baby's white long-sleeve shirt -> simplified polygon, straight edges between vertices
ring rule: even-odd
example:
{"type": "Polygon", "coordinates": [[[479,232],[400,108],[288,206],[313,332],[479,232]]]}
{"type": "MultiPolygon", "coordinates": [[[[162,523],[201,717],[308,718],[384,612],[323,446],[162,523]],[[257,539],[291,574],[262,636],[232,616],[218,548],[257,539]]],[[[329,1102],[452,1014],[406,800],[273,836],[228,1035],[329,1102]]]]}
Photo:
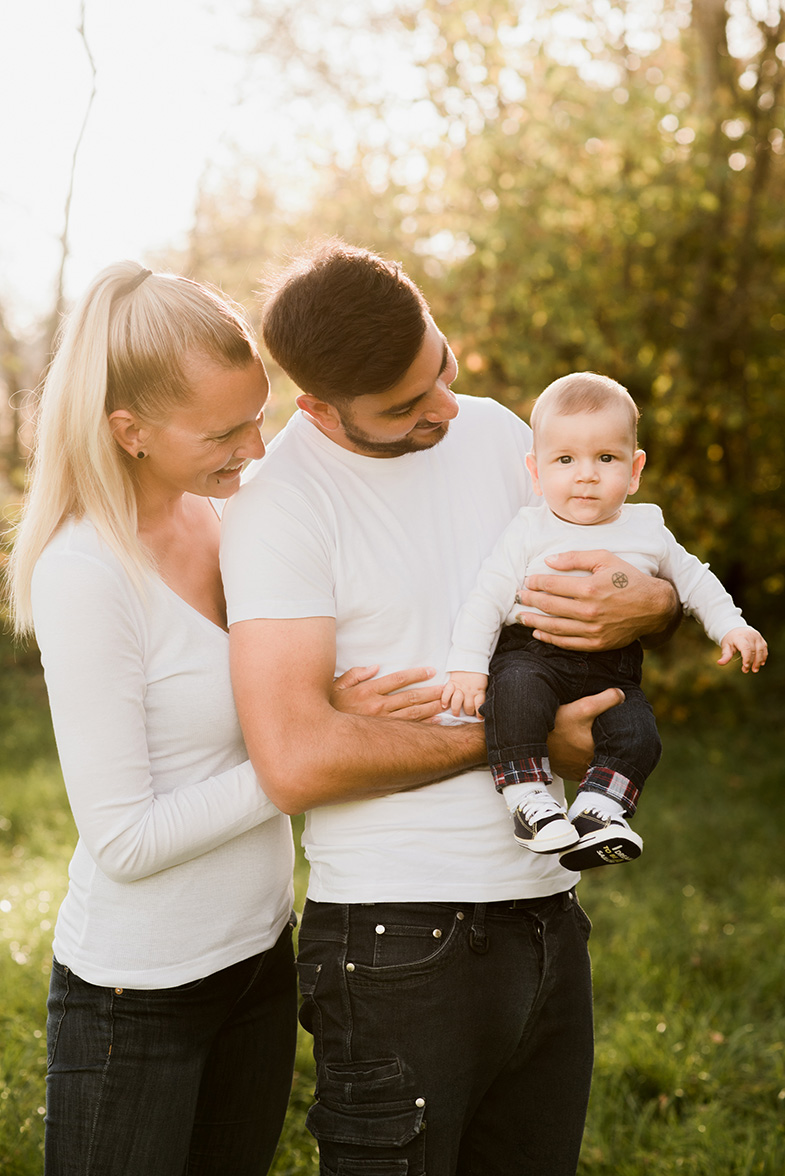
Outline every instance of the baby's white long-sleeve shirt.
{"type": "MultiPolygon", "coordinates": [[[[517,623],[520,612],[535,613],[540,610],[527,606],[524,611],[514,600],[527,575],[540,574],[560,574],[546,564],[546,558],[566,551],[609,550],[644,573],[672,581],[685,612],[696,616],[711,639],[719,645],[727,632],[745,624],[740,611],[715,574],[677,542],[665,525],[661,509],[657,505],[625,503],[615,521],[586,527],[559,519],[546,505],[522,508],[504,531],[491,554],[483,563],[474,587],[457,617],[447,670],[486,673],[500,630],[505,625],[517,623]]],[[[561,574],[582,576],[589,574],[581,571],[561,574]]]]}

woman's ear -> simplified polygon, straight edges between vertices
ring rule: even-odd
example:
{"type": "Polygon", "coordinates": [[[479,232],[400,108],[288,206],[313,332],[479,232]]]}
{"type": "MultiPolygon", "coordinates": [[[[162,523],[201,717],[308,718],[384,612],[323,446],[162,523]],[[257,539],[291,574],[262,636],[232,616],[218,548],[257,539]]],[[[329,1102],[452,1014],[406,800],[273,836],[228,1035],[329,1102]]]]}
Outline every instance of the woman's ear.
{"type": "Polygon", "coordinates": [[[140,453],[144,453],[149,435],[149,429],[140,423],[133,413],[125,409],[118,409],[111,413],[108,418],[111,430],[116,443],[127,453],[133,457],[138,457],[140,453]]]}

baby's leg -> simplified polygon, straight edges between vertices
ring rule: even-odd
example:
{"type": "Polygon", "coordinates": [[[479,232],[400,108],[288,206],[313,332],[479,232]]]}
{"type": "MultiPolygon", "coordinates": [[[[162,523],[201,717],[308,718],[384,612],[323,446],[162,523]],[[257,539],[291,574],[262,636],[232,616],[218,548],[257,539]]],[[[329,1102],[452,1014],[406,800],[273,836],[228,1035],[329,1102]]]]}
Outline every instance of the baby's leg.
{"type": "Polygon", "coordinates": [[[579,787],[577,796],[569,811],[569,816],[581,836],[579,842],[559,859],[566,868],[581,870],[605,864],[619,864],[637,858],[642,853],[643,841],[627,824],[627,818],[634,816],[644,782],[660,758],[661,744],[652,710],[640,687],[624,682],[625,701],[602,715],[594,722],[595,758],[579,787]]]}
{"type": "Polygon", "coordinates": [[[512,815],[516,840],[535,852],[555,852],[575,842],[578,835],[565,817],[563,808],[546,787],[553,781],[546,742],[563,694],[570,695],[572,688],[557,664],[565,659],[541,653],[545,648],[529,637],[521,642],[518,634],[512,634],[501,646],[491,663],[487,696],[482,711],[485,720],[489,763],[496,787],[503,795],[512,815]]]}

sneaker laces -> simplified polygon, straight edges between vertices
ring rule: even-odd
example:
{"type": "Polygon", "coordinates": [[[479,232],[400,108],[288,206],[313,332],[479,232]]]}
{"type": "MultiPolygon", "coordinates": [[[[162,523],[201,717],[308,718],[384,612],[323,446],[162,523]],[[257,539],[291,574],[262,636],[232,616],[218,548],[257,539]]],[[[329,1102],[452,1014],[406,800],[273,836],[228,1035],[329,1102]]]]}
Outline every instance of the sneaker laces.
{"type": "Polygon", "coordinates": [[[608,827],[614,822],[623,824],[625,827],[627,823],[625,819],[617,814],[611,815],[592,806],[587,806],[577,813],[575,817],[586,816],[592,817],[602,822],[604,826],[608,827]]]}
{"type": "Polygon", "coordinates": [[[557,815],[567,818],[564,810],[552,796],[542,788],[533,793],[518,806],[525,820],[530,825],[547,817],[557,815]]]}

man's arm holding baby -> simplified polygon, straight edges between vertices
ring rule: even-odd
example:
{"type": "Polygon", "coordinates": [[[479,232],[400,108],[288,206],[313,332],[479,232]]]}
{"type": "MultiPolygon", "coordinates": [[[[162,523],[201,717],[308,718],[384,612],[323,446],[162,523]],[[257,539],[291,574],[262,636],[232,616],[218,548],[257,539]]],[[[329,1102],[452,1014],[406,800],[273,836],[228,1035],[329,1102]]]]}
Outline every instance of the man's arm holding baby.
{"type": "Polygon", "coordinates": [[[603,550],[562,553],[546,560],[557,572],[581,570],[592,574],[580,577],[556,574],[552,576],[541,574],[528,577],[518,593],[521,622],[531,628],[538,639],[567,649],[593,651],[618,648],[638,639],[650,647],[668,640],[680,623],[682,612],[676,591],[669,581],[646,575],[616,555],[603,550]],[[545,615],[526,612],[531,607],[540,608],[545,615]]]}
{"type": "MultiPolygon", "coordinates": [[[[248,753],[267,795],[284,812],[295,813],[316,806],[385,795],[422,785],[486,763],[484,727],[478,723],[443,727],[427,722],[409,722],[378,713],[378,701],[363,687],[354,701],[349,690],[334,690],[335,626],[333,619],[318,617],[287,620],[247,620],[230,626],[230,644],[233,686],[248,753]],[[363,707],[363,713],[350,713],[354,706],[363,707]]],[[[591,727],[595,716],[621,700],[621,692],[610,691],[561,709],[550,748],[555,768],[571,775],[587,764],[591,749],[591,727]]]]}

